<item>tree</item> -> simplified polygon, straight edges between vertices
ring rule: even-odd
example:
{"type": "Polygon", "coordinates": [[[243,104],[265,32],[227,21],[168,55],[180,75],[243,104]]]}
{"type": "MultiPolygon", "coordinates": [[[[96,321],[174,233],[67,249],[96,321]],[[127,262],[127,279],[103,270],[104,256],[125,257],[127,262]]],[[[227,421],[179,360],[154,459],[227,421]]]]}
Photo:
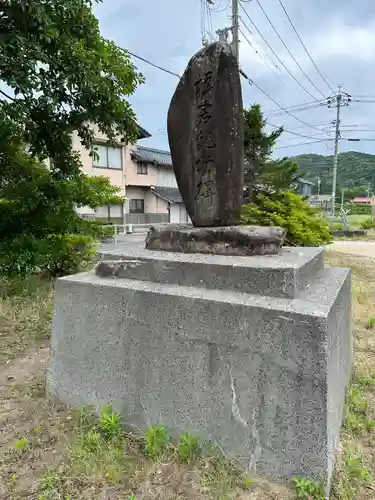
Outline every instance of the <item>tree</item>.
{"type": "Polygon", "coordinates": [[[282,227],[286,230],[286,245],[316,246],[329,243],[332,238],[327,222],[319,217],[314,209],[310,207],[305,199],[297,194],[294,189],[297,180],[301,175],[298,164],[292,159],[284,158],[277,160],[272,160],[273,147],[283,131],[281,127],[268,135],[265,131],[266,121],[259,105],[254,105],[244,112],[244,126],[245,160],[249,168],[245,174],[245,185],[250,186],[249,199],[252,203],[244,204],[242,212],[242,223],[246,225],[256,225],[267,226],[274,225],[282,227]]]}
{"type": "Polygon", "coordinates": [[[244,140],[245,162],[245,185],[249,189],[248,196],[250,200],[253,198],[253,190],[257,191],[260,186],[265,187],[270,187],[277,190],[280,189],[290,188],[301,174],[298,166],[295,162],[287,158],[283,158],[275,161],[271,158],[273,150],[277,140],[283,132],[283,128],[281,127],[267,134],[265,130],[267,123],[259,104],[253,104],[248,110],[244,110],[244,140]]]}
{"type": "MultiPolygon", "coordinates": [[[[78,219],[74,206],[84,204],[94,207],[109,200],[114,193],[107,180],[90,180],[82,174],[79,155],[72,149],[71,133],[77,131],[83,145],[94,155],[93,125],[105,134],[110,142],[122,141],[134,142],[140,130],[129,102],[125,98],[133,93],[144,77],[135,70],[127,52],[101,36],[97,19],[92,14],[92,0],[0,0],[0,82],[5,90],[0,90],[0,165],[2,178],[0,185],[0,218],[1,260],[11,250],[13,261],[18,254],[20,262],[13,264],[13,269],[32,269],[27,252],[41,251],[52,238],[56,247],[65,248],[64,237],[68,240],[78,234],[90,238],[97,230],[94,224],[78,219]],[[49,172],[42,162],[50,158],[52,165],[49,172]]],[[[37,265],[41,269],[48,262],[40,258],[37,265]]]]}

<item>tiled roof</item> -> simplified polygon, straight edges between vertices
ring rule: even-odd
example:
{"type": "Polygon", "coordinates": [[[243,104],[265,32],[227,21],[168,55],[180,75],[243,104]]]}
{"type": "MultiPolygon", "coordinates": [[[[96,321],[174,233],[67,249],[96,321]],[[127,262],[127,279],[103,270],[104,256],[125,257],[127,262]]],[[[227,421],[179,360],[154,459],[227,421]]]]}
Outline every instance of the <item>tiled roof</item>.
{"type": "Polygon", "coordinates": [[[173,187],[151,186],[151,190],[158,196],[172,203],[182,203],[183,201],[180,193],[178,188],[173,187]]]}
{"type": "Polygon", "coordinates": [[[132,156],[137,159],[144,162],[151,163],[157,165],[168,166],[172,166],[172,161],[171,156],[169,151],[155,149],[142,146],[138,146],[136,150],[132,152],[132,156]]]}
{"type": "Polygon", "coordinates": [[[314,182],[309,181],[303,178],[298,178],[298,182],[302,184],[304,184],[314,186],[314,182]]]}

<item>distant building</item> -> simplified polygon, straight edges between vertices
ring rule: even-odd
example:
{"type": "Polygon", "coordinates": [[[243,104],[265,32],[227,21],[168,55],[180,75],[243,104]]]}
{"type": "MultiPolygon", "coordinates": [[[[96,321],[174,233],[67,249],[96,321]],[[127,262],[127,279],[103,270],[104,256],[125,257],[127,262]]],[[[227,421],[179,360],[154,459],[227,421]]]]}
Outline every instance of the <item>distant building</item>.
{"type": "Polygon", "coordinates": [[[350,203],[355,204],[365,205],[374,204],[375,202],[375,197],[354,197],[350,202],[350,203]]]}
{"type": "Polygon", "coordinates": [[[309,198],[308,202],[311,207],[322,209],[325,214],[330,214],[332,210],[332,195],[313,195],[309,198]]]}
{"type": "MultiPolygon", "coordinates": [[[[120,195],[126,197],[127,202],[121,205],[99,207],[95,210],[85,207],[78,207],[78,212],[84,217],[102,219],[121,224],[125,223],[142,224],[171,222],[172,223],[186,223],[190,221],[177,186],[170,153],[166,151],[131,144],[119,143],[115,145],[109,144],[107,138],[99,130],[97,126],[92,126],[95,138],[94,142],[97,150],[97,158],[93,158],[81,143],[78,133],[73,134],[73,148],[79,153],[83,166],[83,172],[91,176],[105,176],[109,178],[111,184],[120,188],[120,195]]],[[[150,137],[149,133],[141,128],[139,139],[150,137]]]]}
{"type": "Polygon", "coordinates": [[[314,184],[313,182],[306,180],[300,177],[297,181],[297,191],[300,195],[305,197],[309,197],[312,195],[312,191],[314,184]]]}

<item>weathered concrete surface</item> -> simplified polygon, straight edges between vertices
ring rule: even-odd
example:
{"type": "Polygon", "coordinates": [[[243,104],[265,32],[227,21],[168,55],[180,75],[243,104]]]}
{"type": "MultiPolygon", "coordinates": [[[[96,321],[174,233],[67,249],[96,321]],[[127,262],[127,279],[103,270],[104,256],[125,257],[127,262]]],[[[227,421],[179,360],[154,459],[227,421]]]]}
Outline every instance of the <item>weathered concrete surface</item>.
{"type": "MultiPolygon", "coordinates": [[[[100,406],[110,402],[131,423],[143,429],[150,424],[165,424],[174,435],[187,431],[218,443],[230,457],[236,457],[244,466],[272,479],[287,480],[294,474],[309,477],[329,485],[337,449],[344,406],[345,392],[351,373],[351,294],[350,271],[345,269],[322,269],[318,255],[309,257],[315,260],[315,280],[308,280],[295,290],[295,298],[280,298],[270,285],[268,296],[240,291],[240,286],[230,288],[239,277],[223,270],[218,289],[183,284],[181,267],[168,276],[180,273],[179,284],[164,275],[164,282],[157,282],[160,276],[156,271],[149,279],[101,277],[90,272],[58,279],[52,338],[52,359],[47,378],[48,393],[70,405],[90,404],[100,406]]],[[[228,267],[235,269],[240,259],[247,280],[250,265],[244,266],[244,260],[260,259],[277,262],[265,267],[265,274],[281,265],[283,256],[245,258],[200,255],[208,268],[212,258],[225,258],[228,267]]],[[[193,255],[176,255],[150,252],[162,268],[170,261],[175,264],[186,258],[186,266],[193,265],[193,255]]],[[[126,256],[131,260],[143,261],[143,251],[136,257],[138,249],[126,256]]],[[[217,277],[225,267],[221,262],[215,270],[217,277]]],[[[140,268],[135,266],[129,270],[136,273],[140,268]]],[[[299,249],[301,253],[312,249],[299,249]]]]}
{"type": "Polygon", "coordinates": [[[299,292],[311,284],[323,267],[323,251],[318,248],[283,248],[278,256],[231,257],[220,255],[183,254],[145,250],[141,245],[136,244],[125,251],[119,251],[103,252],[102,257],[103,261],[96,266],[95,273],[100,277],[113,277],[139,280],[217,290],[228,290],[251,294],[278,297],[296,297],[299,292]]]}
{"type": "Polygon", "coordinates": [[[175,225],[162,228],[157,228],[151,227],[146,238],[146,249],[153,250],[160,250],[184,253],[198,253],[220,255],[236,255],[240,256],[259,255],[278,254],[283,244],[286,232],[284,228],[276,227],[244,226],[216,227],[207,228],[175,225]]]}
{"type": "Polygon", "coordinates": [[[239,67],[236,59],[227,43],[216,42],[200,50],[189,62],[172,98],[167,119],[169,144],[177,182],[188,213],[194,225],[206,227],[215,226],[229,226],[239,224],[243,193],[244,171],[243,108],[239,67]]]}

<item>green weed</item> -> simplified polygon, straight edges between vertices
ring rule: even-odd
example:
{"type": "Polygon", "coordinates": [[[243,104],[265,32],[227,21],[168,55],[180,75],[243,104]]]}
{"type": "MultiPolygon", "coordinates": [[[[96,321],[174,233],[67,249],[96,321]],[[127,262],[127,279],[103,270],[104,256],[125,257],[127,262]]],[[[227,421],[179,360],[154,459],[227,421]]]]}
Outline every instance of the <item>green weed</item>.
{"type": "Polygon", "coordinates": [[[323,486],[309,479],[297,477],[296,476],[292,478],[292,482],[294,486],[296,494],[296,500],[325,500],[324,490],[323,486]]]}
{"type": "Polygon", "coordinates": [[[100,430],[104,435],[106,439],[110,440],[118,438],[121,434],[122,430],[121,417],[119,413],[113,411],[111,405],[106,405],[102,410],[100,416],[99,424],[100,430]]]}
{"type": "MultiPolygon", "coordinates": [[[[345,423],[345,428],[354,435],[359,436],[365,435],[373,430],[375,426],[375,421],[368,416],[368,403],[364,397],[364,386],[357,383],[353,383],[348,390],[345,423]]],[[[369,383],[369,380],[362,379],[362,382],[369,383]]]]}
{"type": "Polygon", "coordinates": [[[359,452],[354,449],[346,448],[341,459],[339,471],[335,478],[332,488],[332,494],[334,499],[339,500],[352,500],[355,498],[359,488],[371,481],[372,477],[371,473],[368,468],[364,466],[362,457],[359,452]]]}
{"type": "Polygon", "coordinates": [[[180,461],[185,462],[191,464],[196,461],[199,455],[200,450],[198,438],[199,437],[193,436],[189,433],[180,436],[180,438],[177,447],[177,454],[180,461]]]}
{"type": "Polygon", "coordinates": [[[375,317],[373,316],[369,318],[368,319],[366,324],[366,328],[371,330],[375,328],[375,317]]]}
{"type": "Polygon", "coordinates": [[[156,460],[162,456],[166,451],[170,442],[170,436],[164,426],[150,426],[145,433],[145,437],[146,453],[151,459],[156,460]]]}

